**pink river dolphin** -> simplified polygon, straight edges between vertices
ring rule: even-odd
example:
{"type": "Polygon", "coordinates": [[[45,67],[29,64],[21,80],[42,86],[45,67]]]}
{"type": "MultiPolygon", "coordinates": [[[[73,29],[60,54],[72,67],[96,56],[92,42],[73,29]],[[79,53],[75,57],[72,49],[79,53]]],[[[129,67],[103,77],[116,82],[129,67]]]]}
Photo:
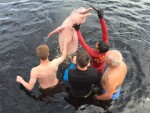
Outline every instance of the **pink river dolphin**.
{"type": "Polygon", "coordinates": [[[91,15],[90,14],[89,12],[94,9],[92,8],[90,8],[86,9],[82,7],[79,8],[74,10],[73,10],[69,17],[66,18],[62,24],[62,25],[57,28],[48,34],[48,37],[50,37],[56,33],[60,32],[59,33],[59,36],[58,37],[60,50],[62,53],[62,51],[64,47],[64,43],[66,40],[67,44],[67,55],[70,55],[76,52],[78,48],[78,39],[77,34],[75,30],[72,26],[74,25],[72,24],[83,24],[85,21],[87,16],[91,15]]]}

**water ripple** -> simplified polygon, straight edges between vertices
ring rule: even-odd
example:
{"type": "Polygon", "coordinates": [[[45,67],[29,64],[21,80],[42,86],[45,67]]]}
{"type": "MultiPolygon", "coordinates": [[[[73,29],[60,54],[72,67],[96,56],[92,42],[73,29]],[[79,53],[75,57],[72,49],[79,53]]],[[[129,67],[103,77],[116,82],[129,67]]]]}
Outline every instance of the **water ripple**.
{"type": "MultiPolygon", "coordinates": [[[[106,20],[110,44],[110,48],[120,50],[128,67],[128,74],[123,84],[120,98],[114,102],[108,111],[116,113],[130,113],[128,112],[136,113],[140,113],[144,111],[148,113],[150,108],[149,104],[150,88],[150,82],[149,84],[150,76],[149,77],[150,69],[150,26],[150,2],[145,0],[107,0],[103,1],[89,0],[76,0],[74,1],[68,0],[1,0],[0,7],[0,74],[0,92],[5,92],[0,94],[0,98],[3,98],[1,102],[0,111],[13,112],[28,112],[26,113],[34,112],[38,113],[45,112],[52,112],[55,110],[57,113],[61,111],[67,113],[72,112],[84,112],[88,113],[93,112],[106,112],[99,106],[94,105],[82,106],[79,107],[79,111],[74,110],[74,107],[68,103],[64,99],[66,93],[59,94],[54,98],[50,98],[43,101],[38,102],[33,99],[25,94],[25,92],[20,90],[18,85],[15,80],[16,76],[19,74],[28,81],[29,77],[29,73],[31,68],[35,66],[39,63],[38,59],[36,57],[35,50],[38,45],[43,43],[48,45],[51,49],[51,53],[50,59],[55,58],[58,54],[59,49],[57,41],[57,35],[45,41],[45,38],[49,32],[61,25],[65,18],[70,15],[71,12],[74,8],[83,7],[89,8],[89,3],[98,8],[104,9],[104,16],[106,20]]],[[[101,30],[96,12],[92,10],[91,14],[93,14],[87,18],[85,23],[81,27],[81,32],[87,44],[88,44],[92,47],[95,47],[95,42],[101,40],[101,30]]],[[[66,66],[61,66],[59,72],[60,76],[62,74],[66,66]]],[[[79,49],[83,48],[80,45],[79,49]]]]}

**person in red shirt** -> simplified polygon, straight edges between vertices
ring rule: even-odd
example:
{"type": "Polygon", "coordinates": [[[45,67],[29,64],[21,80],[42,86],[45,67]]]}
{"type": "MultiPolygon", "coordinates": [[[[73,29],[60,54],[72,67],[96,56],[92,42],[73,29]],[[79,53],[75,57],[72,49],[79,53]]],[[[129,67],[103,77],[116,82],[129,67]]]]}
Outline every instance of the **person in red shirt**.
{"type": "Polygon", "coordinates": [[[93,7],[93,10],[94,8],[97,12],[97,14],[99,18],[101,26],[102,32],[102,41],[96,42],[96,46],[95,50],[94,48],[92,48],[86,44],[81,34],[80,29],[80,25],[82,24],[76,25],[78,24],[75,24],[71,27],[75,28],[75,29],[77,32],[78,38],[80,43],[87,52],[88,52],[92,59],[92,66],[93,68],[97,68],[100,73],[102,73],[104,69],[105,65],[104,60],[105,62],[105,54],[109,49],[109,43],[107,29],[106,25],[105,20],[103,17],[103,10],[98,10],[93,7]]]}

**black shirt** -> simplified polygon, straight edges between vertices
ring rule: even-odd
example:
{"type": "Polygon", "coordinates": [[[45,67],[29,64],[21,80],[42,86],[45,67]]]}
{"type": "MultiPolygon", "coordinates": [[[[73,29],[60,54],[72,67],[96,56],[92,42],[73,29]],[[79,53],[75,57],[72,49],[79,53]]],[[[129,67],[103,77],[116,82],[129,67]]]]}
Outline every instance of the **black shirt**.
{"type": "Polygon", "coordinates": [[[68,72],[68,80],[70,87],[70,91],[74,96],[79,97],[83,97],[91,92],[92,86],[92,84],[94,84],[98,85],[100,82],[100,76],[102,76],[98,73],[97,69],[91,68],[86,69],[88,70],[82,71],[80,70],[76,68],[77,69],[69,69],[68,72]]]}

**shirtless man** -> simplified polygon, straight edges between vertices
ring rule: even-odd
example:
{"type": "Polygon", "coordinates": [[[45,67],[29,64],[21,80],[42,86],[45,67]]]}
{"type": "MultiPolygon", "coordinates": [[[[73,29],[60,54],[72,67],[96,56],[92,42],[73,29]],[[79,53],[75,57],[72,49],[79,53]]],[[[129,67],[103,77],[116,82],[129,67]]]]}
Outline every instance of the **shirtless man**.
{"type": "Polygon", "coordinates": [[[49,52],[49,47],[46,45],[39,45],[36,49],[37,58],[38,56],[40,59],[40,64],[37,66],[32,68],[30,75],[30,79],[29,82],[24,81],[22,77],[21,76],[17,76],[16,81],[20,83],[28,90],[32,90],[36,82],[37,79],[39,82],[39,88],[44,89],[45,89],[56,86],[58,84],[58,80],[56,75],[58,67],[64,60],[66,57],[66,53],[67,49],[66,44],[63,45],[65,46],[63,52],[62,51],[62,56],[58,58],[51,61],[49,61],[48,57],[50,53],[49,52]]]}
{"type": "Polygon", "coordinates": [[[98,100],[103,100],[116,99],[118,98],[120,94],[121,86],[126,76],[127,72],[127,67],[124,61],[123,60],[122,54],[119,51],[115,50],[111,50],[107,52],[105,56],[105,64],[106,62],[109,66],[108,69],[107,69],[102,77],[101,82],[102,88],[102,92],[101,90],[102,94],[100,95],[95,95],[94,98],[98,100]]]}

